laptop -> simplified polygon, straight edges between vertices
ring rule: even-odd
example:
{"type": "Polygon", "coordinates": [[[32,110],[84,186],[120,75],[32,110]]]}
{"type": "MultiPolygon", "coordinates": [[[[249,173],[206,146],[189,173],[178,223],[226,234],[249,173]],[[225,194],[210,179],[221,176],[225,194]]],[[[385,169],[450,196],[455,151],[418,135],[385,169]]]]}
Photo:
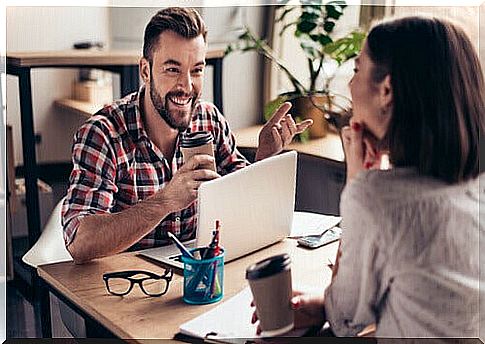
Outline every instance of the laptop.
{"type": "MultiPolygon", "coordinates": [[[[220,233],[220,243],[225,251],[225,263],[280,241],[290,235],[292,224],[295,200],[297,152],[291,151],[255,163],[242,169],[217,179],[202,183],[198,191],[198,225],[196,239],[183,244],[188,248],[206,246],[210,243],[216,220],[220,220],[221,224],[220,233]]],[[[147,258],[172,266],[183,269],[180,252],[174,245],[141,250],[138,253],[147,258]]]]}

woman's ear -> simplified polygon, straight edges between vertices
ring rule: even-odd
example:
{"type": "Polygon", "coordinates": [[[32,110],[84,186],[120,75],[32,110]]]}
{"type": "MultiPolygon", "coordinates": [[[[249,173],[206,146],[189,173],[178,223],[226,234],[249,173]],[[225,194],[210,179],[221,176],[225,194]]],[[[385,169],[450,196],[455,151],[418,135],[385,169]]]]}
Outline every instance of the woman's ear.
{"type": "Polygon", "coordinates": [[[150,75],[151,77],[150,68],[150,64],[148,60],[146,58],[142,57],[139,62],[139,65],[140,75],[145,84],[148,84],[150,81],[150,75]]]}
{"type": "Polygon", "coordinates": [[[388,73],[380,85],[380,96],[381,108],[387,112],[392,108],[393,100],[393,93],[391,81],[391,77],[388,73]]]}

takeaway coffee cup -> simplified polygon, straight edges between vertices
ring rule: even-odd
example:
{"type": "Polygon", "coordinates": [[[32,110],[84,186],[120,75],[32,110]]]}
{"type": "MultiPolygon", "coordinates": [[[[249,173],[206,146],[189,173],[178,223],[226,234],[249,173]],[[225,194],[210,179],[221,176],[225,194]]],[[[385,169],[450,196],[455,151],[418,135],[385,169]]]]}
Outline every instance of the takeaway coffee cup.
{"type": "MultiPolygon", "coordinates": [[[[182,136],[180,145],[184,160],[186,163],[193,155],[204,154],[214,156],[213,139],[211,132],[201,131],[199,132],[186,133],[182,136]]],[[[216,171],[215,162],[207,166],[203,166],[206,168],[211,170],[216,171]]]]}
{"type": "Polygon", "coordinates": [[[292,288],[290,258],[288,254],[283,254],[270,257],[248,267],[246,271],[246,278],[248,281],[252,292],[257,314],[260,322],[263,337],[277,336],[285,333],[291,330],[294,325],[294,313],[291,307],[290,301],[292,296],[292,288]]]}

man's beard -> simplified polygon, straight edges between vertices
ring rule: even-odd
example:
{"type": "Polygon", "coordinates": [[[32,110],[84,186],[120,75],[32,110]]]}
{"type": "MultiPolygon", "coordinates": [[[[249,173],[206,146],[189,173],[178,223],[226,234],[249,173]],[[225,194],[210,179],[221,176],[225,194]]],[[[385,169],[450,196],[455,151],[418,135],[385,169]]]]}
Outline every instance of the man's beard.
{"type": "Polygon", "coordinates": [[[178,91],[169,92],[165,95],[164,102],[158,93],[157,94],[156,88],[154,83],[152,81],[152,85],[150,85],[150,97],[155,109],[159,114],[171,128],[176,129],[181,132],[185,131],[189,127],[191,120],[192,114],[194,110],[198,96],[194,91],[189,95],[192,99],[191,100],[191,105],[189,117],[185,115],[185,111],[175,110],[169,110],[168,107],[169,98],[178,97],[183,97],[188,95],[184,91],[178,91]],[[178,117],[182,120],[177,120],[178,117]]]}

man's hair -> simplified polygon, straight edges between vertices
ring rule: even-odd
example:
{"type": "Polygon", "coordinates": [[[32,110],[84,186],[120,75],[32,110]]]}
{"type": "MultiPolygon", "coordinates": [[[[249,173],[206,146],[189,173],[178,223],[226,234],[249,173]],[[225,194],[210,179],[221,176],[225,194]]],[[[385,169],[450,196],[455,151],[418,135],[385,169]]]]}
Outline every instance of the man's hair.
{"type": "Polygon", "coordinates": [[[391,161],[395,167],[403,166],[415,167],[420,174],[439,178],[450,183],[454,183],[476,177],[480,173],[479,160],[479,138],[484,132],[485,92],[484,79],[479,60],[472,43],[462,29],[445,20],[435,18],[407,17],[382,23],[373,28],[367,38],[368,53],[373,63],[372,78],[374,82],[382,81],[386,75],[390,75],[393,95],[393,108],[389,126],[385,139],[389,146],[391,161]]]}
{"type": "Polygon", "coordinates": [[[160,34],[167,30],[169,30],[185,38],[190,39],[202,35],[206,42],[207,31],[204,23],[198,12],[190,8],[170,7],[158,11],[150,20],[145,29],[144,36],[143,55],[151,64],[153,56],[153,50],[158,41],[160,34]]]}

